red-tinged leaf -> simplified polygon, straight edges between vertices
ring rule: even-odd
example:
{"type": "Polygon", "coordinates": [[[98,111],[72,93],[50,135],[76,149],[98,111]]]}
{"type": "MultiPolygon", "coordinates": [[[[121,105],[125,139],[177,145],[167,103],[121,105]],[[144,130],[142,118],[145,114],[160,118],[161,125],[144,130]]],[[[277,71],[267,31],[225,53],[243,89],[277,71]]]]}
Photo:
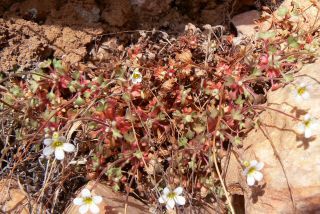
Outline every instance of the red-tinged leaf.
{"type": "Polygon", "coordinates": [[[264,65],[268,65],[269,61],[268,58],[269,58],[268,54],[262,54],[259,59],[259,65],[262,65],[260,66],[264,65]]]}
{"type": "Polygon", "coordinates": [[[268,69],[267,72],[267,77],[272,78],[270,79],[274,78],[277,78],[281,76],[281,74],[279,70],[278,69],[270,68],[272,69],[268,69]]]}
{"type": "Polygon", "coordinates": [[[208,117],[207,121],[208,125],[208,131],[211,132],[215,131],[216,126],[217,122],[217,118],[208,117]]]}
{"type": "Polygon", "coordinates": [[[138,114],[140,118],[144,121],[146,121],[148,118],[148,116],[139,106],[136,110],[136,114],[138,114]]]}
{"type": "Polygon", "coordinates": [[[137,97],[141,97],[141,92],[139,91],[132,91],[131,93],[132,97],[136,98],[137,97]]]}
{"type": "Polygon", "coordinates": [[[105,117],[103,118],[107,119],[112,120],[115,118],[115,108],[111,107],[109,107],[104,111],[104,115],[105,117]]]}
{"type": "Polygon", "coordinates": [[[119,129],[122,135],[123,134],[124,134],[128,132],[132,127],[131,123],[125,120],[124,117],[117,117],[115,118],[116,122],[117,129],[119,129]]]}
{"type": "Polygon", "coordinates": [[[313,40],[313,36],[309,34],[306,36],[306,41],[309,45],[313,40]]]}
{"type": "Polygon", "coordinates": [[[282,87],[283,85],[280,83],[274,83],[276,84],[272,84],[271,90],[273,91],[278,89],[282,87]]]}
{"type": "Polygon", "coordinates": [[[59,82],[61,87],[64,88],[68,88],[68,84],[70,83],[71,79],[70,77],[66,76],[62,76],[61,78],[60,76],[59,82]]]}

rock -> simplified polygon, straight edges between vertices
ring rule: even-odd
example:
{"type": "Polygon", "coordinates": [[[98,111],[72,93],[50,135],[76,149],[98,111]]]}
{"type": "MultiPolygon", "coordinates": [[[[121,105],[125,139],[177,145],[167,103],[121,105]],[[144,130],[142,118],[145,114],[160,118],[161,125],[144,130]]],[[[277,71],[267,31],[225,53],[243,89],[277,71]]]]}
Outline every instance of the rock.
{"type": "Polygon", "coordinates": [[[109,24],[113,26],[121,27],[122,26],[126,24],[129,20],[133,18],[132,14],[132,10],[131,3],[128,1],[130,0],[120,0],[116,1],[108,1],[109,5],[108,3],[106,7],[103,11],[101,15],[101,18],[109,24]]]}
{"type": "Polygon", "coordinates": [[[216,25],[221,24],[222,20],[223,20],[221,16],[222,16],[224,10],[225,11],[226,9],[224,4],[217,4],[215,8],[211,9],[205,9],[201,11],[200,19],[202,23],[209,24],[213,26],[216,25]],[[217,13],[217,11],[221,11],[221,13],[217,13]]]}
{"type": "Polygon", "coordinates": [[[256,32],[255,27],[256,27],[255,20],[259,18],[260,17],[260,13],[256,10],[250,10],[252,11],[245,12],[235,16],[232,19],[233,24],[235,25],[239,33],[240,33],[248,37],[250,37],[254,36],[256,32]]]}
{"type": "MultiPolygon", "coordinates": [[[[121,214],[125,213],[124,210],[126,198],[125,194],[113,192],[111,188],[103,184],[99,183],[97,183],[96,187],[92,190],[92,194],[101,196],[104,200],[99,204],[100,212],[100,213],[117,214],[121,214]]],[[[128,202],[127,213],[141,214],[145,214],[150,213],[148,206],[130,196],[128,198],[128,202]]],[[[77,206],[72,203],[66,210],[64,213],[67,214],[77,214],[79,213],[78,208],[79,210],[79,206],[77,206]]],[[[96,181],[91,181],[83,188],[89,188],[93,186],[95,182],[96,181]]],[[[81,196],[76,196],[79,197],[81,196]]]]}
{"type": "Polygon", "coordinates": [[[167,11],[171,8],[170,3],[171,5],[172,0],[131,0],[131,3],[134,7],[135,5],[139,7],[139,12],[147,13],[154,16],[157,15],[159,15],[167,11]]]}
{"type": "MultiPolygon", "coordinates": [[[[240,155],[240,160],[251,160],[256,159],[265,163],[265,167],[262,171],[264,175],[264,181],[257,186],[250,188],[245,184],[244,176],[238,183],[245,191],[245,205],[246,213],[309,213],[315,213],[320,210],[320,181],[319,177],[320,173],[320,127],[315,130],[314,134],[311,138],[305,139],[303,135],[297,133],[296,128],[298,121],[281,113],[268,109],[259,116],[259,120],[262,124],[261,129],[257,128],[251,131],[243,142],[244,147],[243,151],[240,155]]],[[[301,82],[312,85],[311,94],[311,99],[301,102],[297,102],[293,94],[293,86],[289,85],[268,94],[268,107],[275,109],[302,119],[304,114],[309,113],[319,118],[320,113],[320,109],[314,107],[320,105],[320,87],[319,83],[320,79],[319,69],[320,65],[320,59],[312,64],[306,65],[296,74],[300,77],[297,77],[293,84],[297,84],[301,82]]],[[[229,165],[240,168],[239,162],[232,158],[229,165]]],[[[238,176],[241,177],[241,170],[238,170],[238,176]]],[[[229,171],[229,173],[234,173],[234,171],[229,171]]]]}
{"type": "Polygon", "coordinates": [[[62,4],[61,8],[57,9],[52,9],[51,12],[46,21],[46,24],[55,25],[59,24],[65,26],[70,26],[74,27],[75,26],[83,28],[87,27],[92,26],[100,27],[98,23],[97,22],[99,21],[100,17],[100,10],[94,0],[88,0],[84,1],[80,0],[74,0],[68,2],[64,4],[62,4]]]}
{"type": "Polygon", "coordinates": [[[28,214],[30,213],[28,208],[30,204],[27,197],[27,193],[20,189],[19,186],[15,180],[11,179],[4,179],[0,181],[0,190],[1,188],[0,195],[0,211],[4,212],[5,213],[11,213],[28,214]]]}

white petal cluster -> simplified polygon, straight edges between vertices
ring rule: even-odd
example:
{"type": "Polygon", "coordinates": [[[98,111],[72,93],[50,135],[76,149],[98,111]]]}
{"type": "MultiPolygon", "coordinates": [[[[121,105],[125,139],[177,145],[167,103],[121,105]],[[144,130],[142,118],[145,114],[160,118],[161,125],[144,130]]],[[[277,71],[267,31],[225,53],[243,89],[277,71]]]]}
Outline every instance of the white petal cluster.
{"type": "Polygon", "coordinates": [[[59,132],[55,132],[52,137],[53,138],[46,138],[43,142],[46,146],[43,151],[43,153],[45,156],[49,156],[54,153],[57,160],[63,160],[65,156],[64,152],[72,152],[75,150],[75,146],[73,144],[67,143],[66,142],[66,138],[63,136],[59,136],[59,132]]]}
{"type": "Polygon", "coordinates": [[[246,176],[247,176],[247,183],[249,186],[253,186],[255,183],[255,181],[261,181],[263,178],[263,174],[259,171],[264,167],[264,163],[263,162],[259,162],[255,160],[253,160],[249,162],[251,163],[245,163],[246,167],[243,172],[243,175],[246,176]]]}
{"type": "Polygon", "coordinates": [[[312,85],[307,85],[303,83],[300,83],[298,87],[295,88],[294,93],[295,98],[297,102],[301,102],[310,98],[310,91],[312,87],[310,86],[312,85]]]}
{"type": "Polygon", "coordinates": [[[310,114],[306,114],[304,117],[303,121],[298,124],[298,131],[303,134],[305,138],[309,138],[311,137],[313,133],[311,133],[319,127],[319,121],[311,116],[310,114]]]}
{"type": "Polygon", "coordinates": [[[82,214],[86,213],[89,211],[92,213],[99,213],[100,211],[99,207],[96,205],[102,202],[102,197],[100,196],[93,196],[90,191],[89,189],[83,189],[81,192],[81,197],[77,198],[74,199],[73,202],[75,205],[80,206],[79,208],[79,212],[82,214]]]}
{"type": "Polygon", "coordinates": [[[142,78],[143,80],[142,75],[136,68],[132,74],[130,80],[131,78],[132,83],[135,84],[142,82],[142,78]]]}
{"type": "Polygon", "coordinates": [[[176,204],[179,205],[185,205],[186,201],[185,197],[181,196],[182,192],[183,194],[183,189],[182,187],[178,187],[174,190],[172,191],[167,187],[165,188],[164,188],[163,192],[159,199],[159,203],[164,204],[166,204],[166,208],[169,210],[174,208],[176,204]]]}

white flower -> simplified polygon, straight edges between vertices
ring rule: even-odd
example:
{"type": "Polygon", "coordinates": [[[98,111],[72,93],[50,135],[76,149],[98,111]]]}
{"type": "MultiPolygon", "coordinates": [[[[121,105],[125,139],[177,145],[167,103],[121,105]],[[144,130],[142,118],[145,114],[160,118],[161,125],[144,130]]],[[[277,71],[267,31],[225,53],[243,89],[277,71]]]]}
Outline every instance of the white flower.
{"type": "Polygon", "coordinates": [[[173,191],[172,191],[167,187],[165,188],[164,188],[163,192],[159,199],[159,203],[163,204],[164,203],[166,204],[166,208],[169,209],[173,209],[175,206],[175,204],[180,205],[185,205],[186,200],[185,197],[179,195],[181,195],[183,191],[183,189],[182,187],[178,187],[173,191]]]}
{"type": "Polygon", "coordinates": [[[244,169],[243,174],[245,176],[247,176],[247,184],[250,186],[254,185],[255,181],[261,181],[263,178],[263,174],[260,172],[259,171],[264,167],[264,163],[262,162],[258,162],[255,160],[251,160],[253,161],[247,162],[245,164],[246,168],[244,169]]]}
{"type": "Polygon", "coordinates": [[[63,160],[65,155],[64,156],[64,152],[72,152],[75,150],[75,146],[69,143],[65,143],[66,139],[65,137],[61,136],[60,137],[58,132],[55,132],[52,137],[53,138],[46,138],[43,143],[48,147],[44,148],[43,153],[45,156],[49,156],[53,153],[55,153],[55,158],[59,160],[63,160]]]}
{"type": "Polygon", "coordinates": [[[132,83],[135,84],[140,83],[142,80],[142,75],[138,70],[137,68],[132,74],[130,80],[131,78],[132,83]]]}
{"type": "Polygon", "coordinates": [[[81,197],[73,199],[73,203],[76,205],[80,206],[79,211],[82,214],[86,213],[90,210],[91,213],[99,213],[100,210],[98,206],[96,205],[102,202],[102,197],[100,196],[92,196],[91,192],[87,189],[83,189],[81,192],[81,197]]]}
{"type": "Polygon", "coordinates": [[[300,83],[298,87],[295,88],[294,93],[294,94],[296,101],[300,102],[306,100],[310,98],[310,94],[309,92],[311,88],[311,85],[307,85],[303,83],[300,83]]]}
{"type": "Polygon", "coordinates": [[[310,138],[312,135],[312,131],[316,129],[319,125],[319,124],[318,120],[317,120],[309,115],[310,114],[306,114],[304,117],[303,121],[299,123],[297,128],[300,133],[303,133],[305,138],[310,138]]]}

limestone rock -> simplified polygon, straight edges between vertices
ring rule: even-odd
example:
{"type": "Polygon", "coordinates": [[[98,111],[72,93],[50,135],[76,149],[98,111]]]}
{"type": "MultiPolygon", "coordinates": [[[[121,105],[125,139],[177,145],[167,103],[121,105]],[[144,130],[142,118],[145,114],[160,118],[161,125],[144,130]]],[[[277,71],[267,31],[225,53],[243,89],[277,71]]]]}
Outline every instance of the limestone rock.
{"type": "Polygon", "coordinates": [[[101,15],[101,18],[105,21],[112,26],[115,26],[120,27],[126,24],[129,20],[134,18],[132,15],[132,8],[130,3],[129,0],[120,0],[118,1],[109,1],[106,7],[103,11],[101,15]]]}
{"type": "Polygon", "coordinates": [[[254,21],[257,19],[259,19],[260,15],[258,11],[254,10],[250,10],[252,11],[245,12],[235,16],[232,19],[233,24],[234,24],[239,32],[240,33],[246,36],[250,37],[254,36],[256,32],[255,28],[256,26],[254,21]]]}
{"type": "MultiPolygon", "coordinates": [[[[93,190],[92,189],[92,194],[101,196],[104,200],[99,204],[100,212],[100,213],[117,214],[121,214],[125,213],[124,210],[126,198],[126,195],[119,193],[113,192],[111,188],[103,184],[99,183],[97,183],[97,184],[93,190]]],[[[133,198],[134,197],[129,196],[128,201],[127,213],[142,214],[146,214],[150,213],[149,208],[141,202],[133,198]]],[[[77,206],[72,203],[66,210],[64,213],[67,214],[77,214],[79,213],[78,208],[79,210],[79,206],[77,206]]],[[[95,182],[96,181],[91,181],[83,188],[89,188],[93,186],[95,182]]]]}
{"type": "MultiPolygon", "coordinates": [[[[298,121],[288,116],[272,110],[267,110],[258,117],[262,127],[251,131],[243,143],[244,146],[242,154],[240,152],[240,160],[251,160],[255,159],[264,162],[265,166],[263,170],[264,177],[264,181],[252,188],[247,187],[244,176],[238,183],[245,191],[245,202],[246,213],[314,213],[320,210],[320,181],[319,177],[320,173],[320,127],[316,130],[311,138],[306,139],[302,134],[297,132],[297,127],[298,121]]],[[[320,105],[320,76],[319,72],[320,60],[312,64],[305,65],[297,75],[299,75],[293,84],[303,83],[312,86],[311,92],[311,99],[301,102],[297,102],[293,93],[293,85],[288,85],[283,88],[268,94],[268,107],[269,107],[301,119],[307,112],[319,118],[320,112],[320,108],[316,107],[320,105]]],[[[240,167],[239,162],[233,159],[230,164],[240,167]]],[[[241,177],[241,170],[238,170],[238,176],[241,177]]]]}
{"type": "Polygon", "coordinates": [[[20,189],[17,183],[17,182],[12,179],[4,179],[0,181],[0,190],[1,188],[0,195],[0,212],[7,213],[11,213],[28,214],[30,213],[28,208],[33,203],[29,203],[27,195],[27,193],[20,189]]]}

